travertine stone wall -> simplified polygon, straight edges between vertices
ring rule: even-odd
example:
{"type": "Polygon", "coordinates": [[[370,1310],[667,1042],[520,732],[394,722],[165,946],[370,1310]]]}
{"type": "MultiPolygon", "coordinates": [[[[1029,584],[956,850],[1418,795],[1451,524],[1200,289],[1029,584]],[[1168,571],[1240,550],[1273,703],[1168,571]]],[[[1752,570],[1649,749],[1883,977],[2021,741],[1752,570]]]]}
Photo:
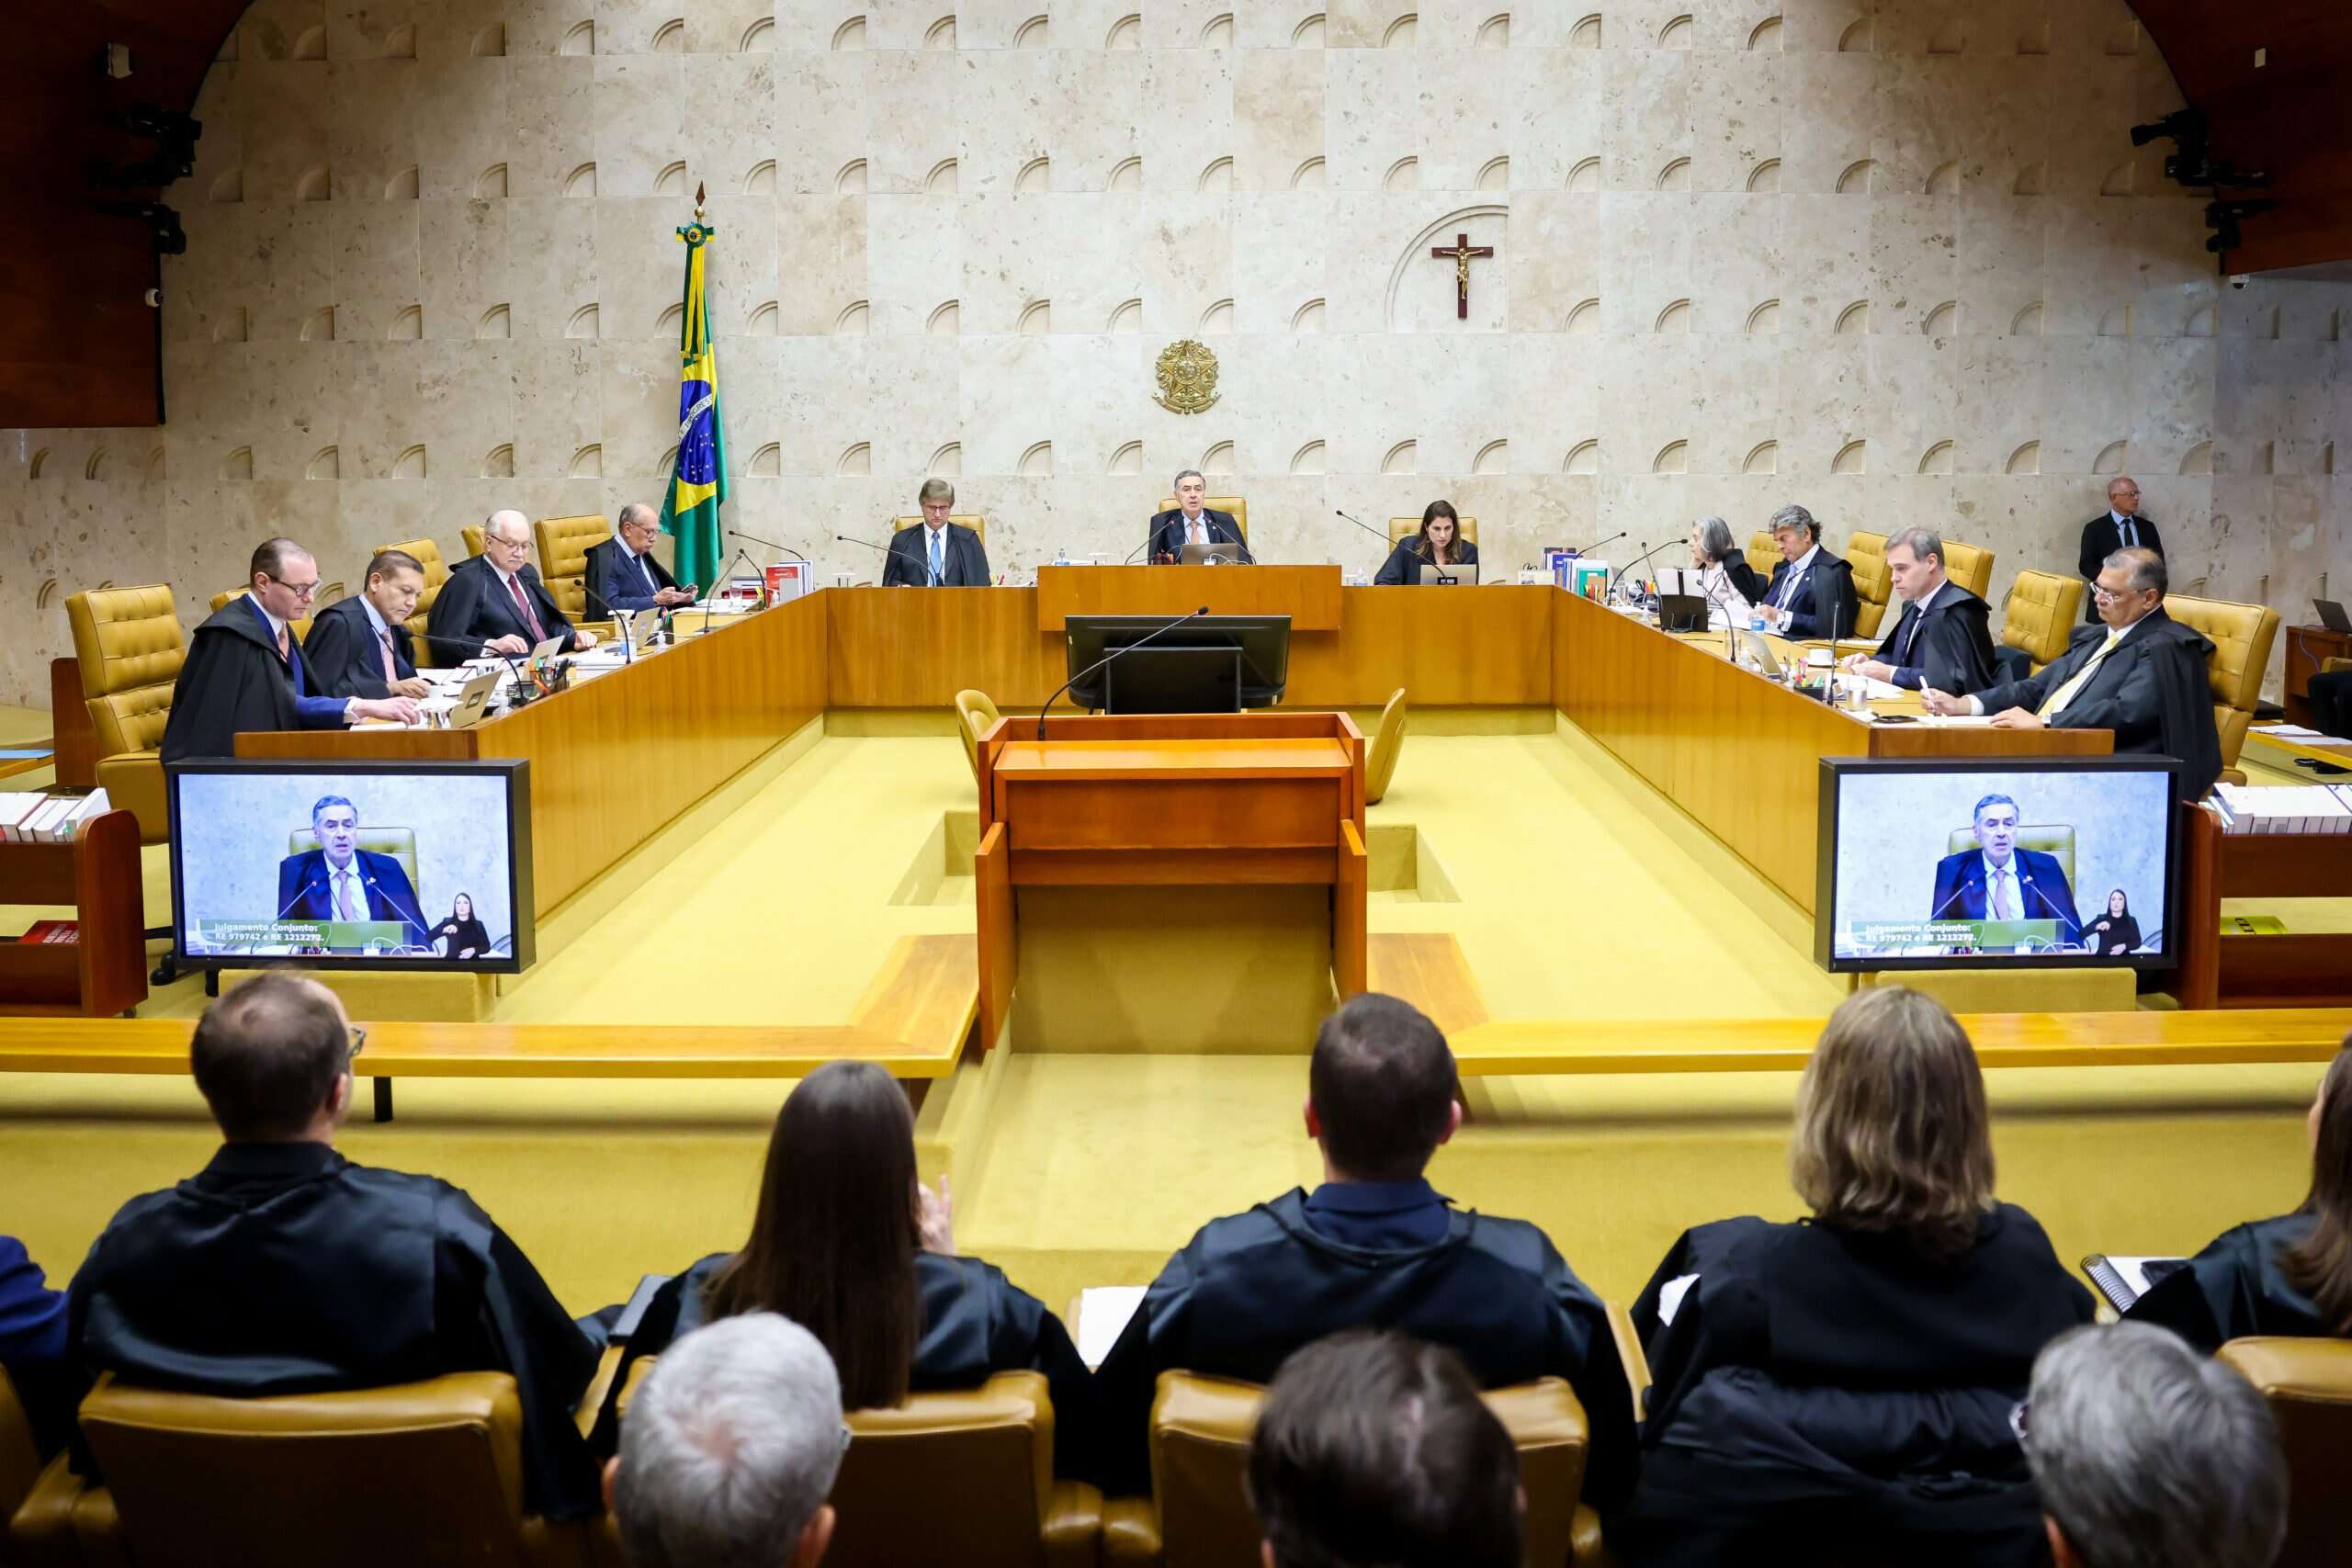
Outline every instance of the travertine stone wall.
{"type": "Polygon", "coordinates": [[[863,578],[875,560],[834,534],[878,537],[927,473],[956,477],[962,509],[987,513],[993,565],[1017,575],[1062,550],[1124,556],[1180,465],[1248,494],[1260,553],[1373,568],[1381,549],[1330,514],[1340,507],[1379,524],[1442,494],[1479,520],[1488,560],[1515,567],[1547,543],[1678,536],[1695,513],[1722,513],[1742,536],[1793,499],[1844,533],[1921,522],[1999,551],[1996,595],[2021,564],[2067,569],[2109,473],[2138,476],[2184,582],[2300,614],[2322,570],[2352,590],[2352,551],[2333,454],[2352,447],[2352,288],[2218,279],[2199,209],[2125,133],[2179,102],[2170,74],[2120,0],[260,0],[203,90],[201,168],[174,191],[191,244],[165,271],[164,429],[0,432],[0,702],[40,701],[74,587],[169,580],[192,621],[265,533],[292,533],[351,581],[371,545],[422,532],[457,557],[458,526],[498,506],[568,514],[657,496],[674,434],[678,226],[707,183],[734,522],[863,578]],[[1221,401],[1192,418],[1153,405],[1154,357],[1181,336],[1202,337],[1223,363],[1221,401]],[[1498,254],[1473,263],[1468,318],[1455,319],[1453,265],[1428,254],[1463,232],[1498,254]]]}

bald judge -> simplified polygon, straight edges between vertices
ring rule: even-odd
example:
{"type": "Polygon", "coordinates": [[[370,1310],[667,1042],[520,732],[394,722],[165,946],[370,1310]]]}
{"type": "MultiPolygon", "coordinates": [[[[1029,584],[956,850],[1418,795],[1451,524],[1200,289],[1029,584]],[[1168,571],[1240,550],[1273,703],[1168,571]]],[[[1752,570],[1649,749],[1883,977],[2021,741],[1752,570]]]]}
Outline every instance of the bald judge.
{"type": "Polygon", "coordinates": [[[584,651],[596,644],[594,634],[572,628],[530,564],[531,533],[528,520],[518,511],[500,509],[485,519],[485,552],[455,567],[428,614],[428,634],[444,657],[468,658],[477,653],[524,654],[548,637],[560,637],[572,650],[584,651]]]}

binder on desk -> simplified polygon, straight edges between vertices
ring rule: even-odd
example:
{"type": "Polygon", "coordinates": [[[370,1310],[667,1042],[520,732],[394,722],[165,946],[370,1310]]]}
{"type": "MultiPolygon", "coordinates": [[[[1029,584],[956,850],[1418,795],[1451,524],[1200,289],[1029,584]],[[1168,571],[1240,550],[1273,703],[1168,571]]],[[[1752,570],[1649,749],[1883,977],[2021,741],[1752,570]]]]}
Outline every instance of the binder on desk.
{"type": "Polygon", "coordinates": [[[2187,1266],[2188,1259],[2177,1257],[2093,1254],[2084,1258],[2080,1266],[2109,1306],[2121,1314],[2163,1278],[2187,1266]]]}

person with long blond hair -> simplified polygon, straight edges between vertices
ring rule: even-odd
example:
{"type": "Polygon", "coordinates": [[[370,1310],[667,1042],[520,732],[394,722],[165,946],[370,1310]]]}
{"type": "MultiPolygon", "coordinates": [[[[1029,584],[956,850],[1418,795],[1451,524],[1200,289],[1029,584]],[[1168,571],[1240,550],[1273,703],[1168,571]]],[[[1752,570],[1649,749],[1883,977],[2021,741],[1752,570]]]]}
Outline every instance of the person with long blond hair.
{"type": "Polygon", "coordinates": [[[1965,1031],[1940,1003],[1906,988],[1885,986],[1853,996],[1831,1017],[1798,1084],[1790,1163],[1793,1188],[1810,1213],[1791,1224],[1746,1216],[1687,1231],[1657,1270],[1632,1314],[1653,1372],[1637,1490],[1607,1528],[1611,1549],[1628,1564],[1674,1564],[1770,1560],[1799,1540],[1907,1563],[2033,1564],[2043,1538],[2036,1497],[2010,1417],[2044,1344],[2092,1316],[2092,1304],[2030,1213],[1997,1201],[1984,1084],[1965,1031]]]}
{"type": "Polygon", "coordinates": [[[2183,1269],[2159,1280],[2124,1315],[2170,1328],[2208,1352],[2230,1339],[2248,1336],[2352,1337],[2352,1035],[2347,1035],[2318,1087],[2307,1121],[2312,1171],[2306,1199],[2292,1213],[2240,1224],[2221,1235],[2183,1269]]]}

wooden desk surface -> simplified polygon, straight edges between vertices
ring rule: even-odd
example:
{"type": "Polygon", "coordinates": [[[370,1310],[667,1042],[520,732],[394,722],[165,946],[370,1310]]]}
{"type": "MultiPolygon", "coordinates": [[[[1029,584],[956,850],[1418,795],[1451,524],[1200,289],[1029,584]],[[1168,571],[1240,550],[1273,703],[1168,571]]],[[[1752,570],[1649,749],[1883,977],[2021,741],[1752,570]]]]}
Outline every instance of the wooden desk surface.
{"type": "Polygon", "coordinates": [[[1348,773],[1353,762],[1346,745],[1333,738],[1165,739],[1160,741],[1053,741],[1016,740],[1006,742],[997,753],[996,772],[1012,783],[1024,777],[1060,780],[1110,779],[1140,773],[1170,779],[1211,779],[1228,774],[1335,776],[1348,773]]]}
{"type": "Polygon", "coordinates": [[[1232,567],[1136,565],[1132,566],[1046,566],[1038,569],[1036,596],[1037,630],[1060,635],[1070,615],[1182,615],[1205,606],[1216,615],[1287,615],[1294,632],[1333,632],[1341,627],[1341,571],[1337,565],[1232,567]]]}

